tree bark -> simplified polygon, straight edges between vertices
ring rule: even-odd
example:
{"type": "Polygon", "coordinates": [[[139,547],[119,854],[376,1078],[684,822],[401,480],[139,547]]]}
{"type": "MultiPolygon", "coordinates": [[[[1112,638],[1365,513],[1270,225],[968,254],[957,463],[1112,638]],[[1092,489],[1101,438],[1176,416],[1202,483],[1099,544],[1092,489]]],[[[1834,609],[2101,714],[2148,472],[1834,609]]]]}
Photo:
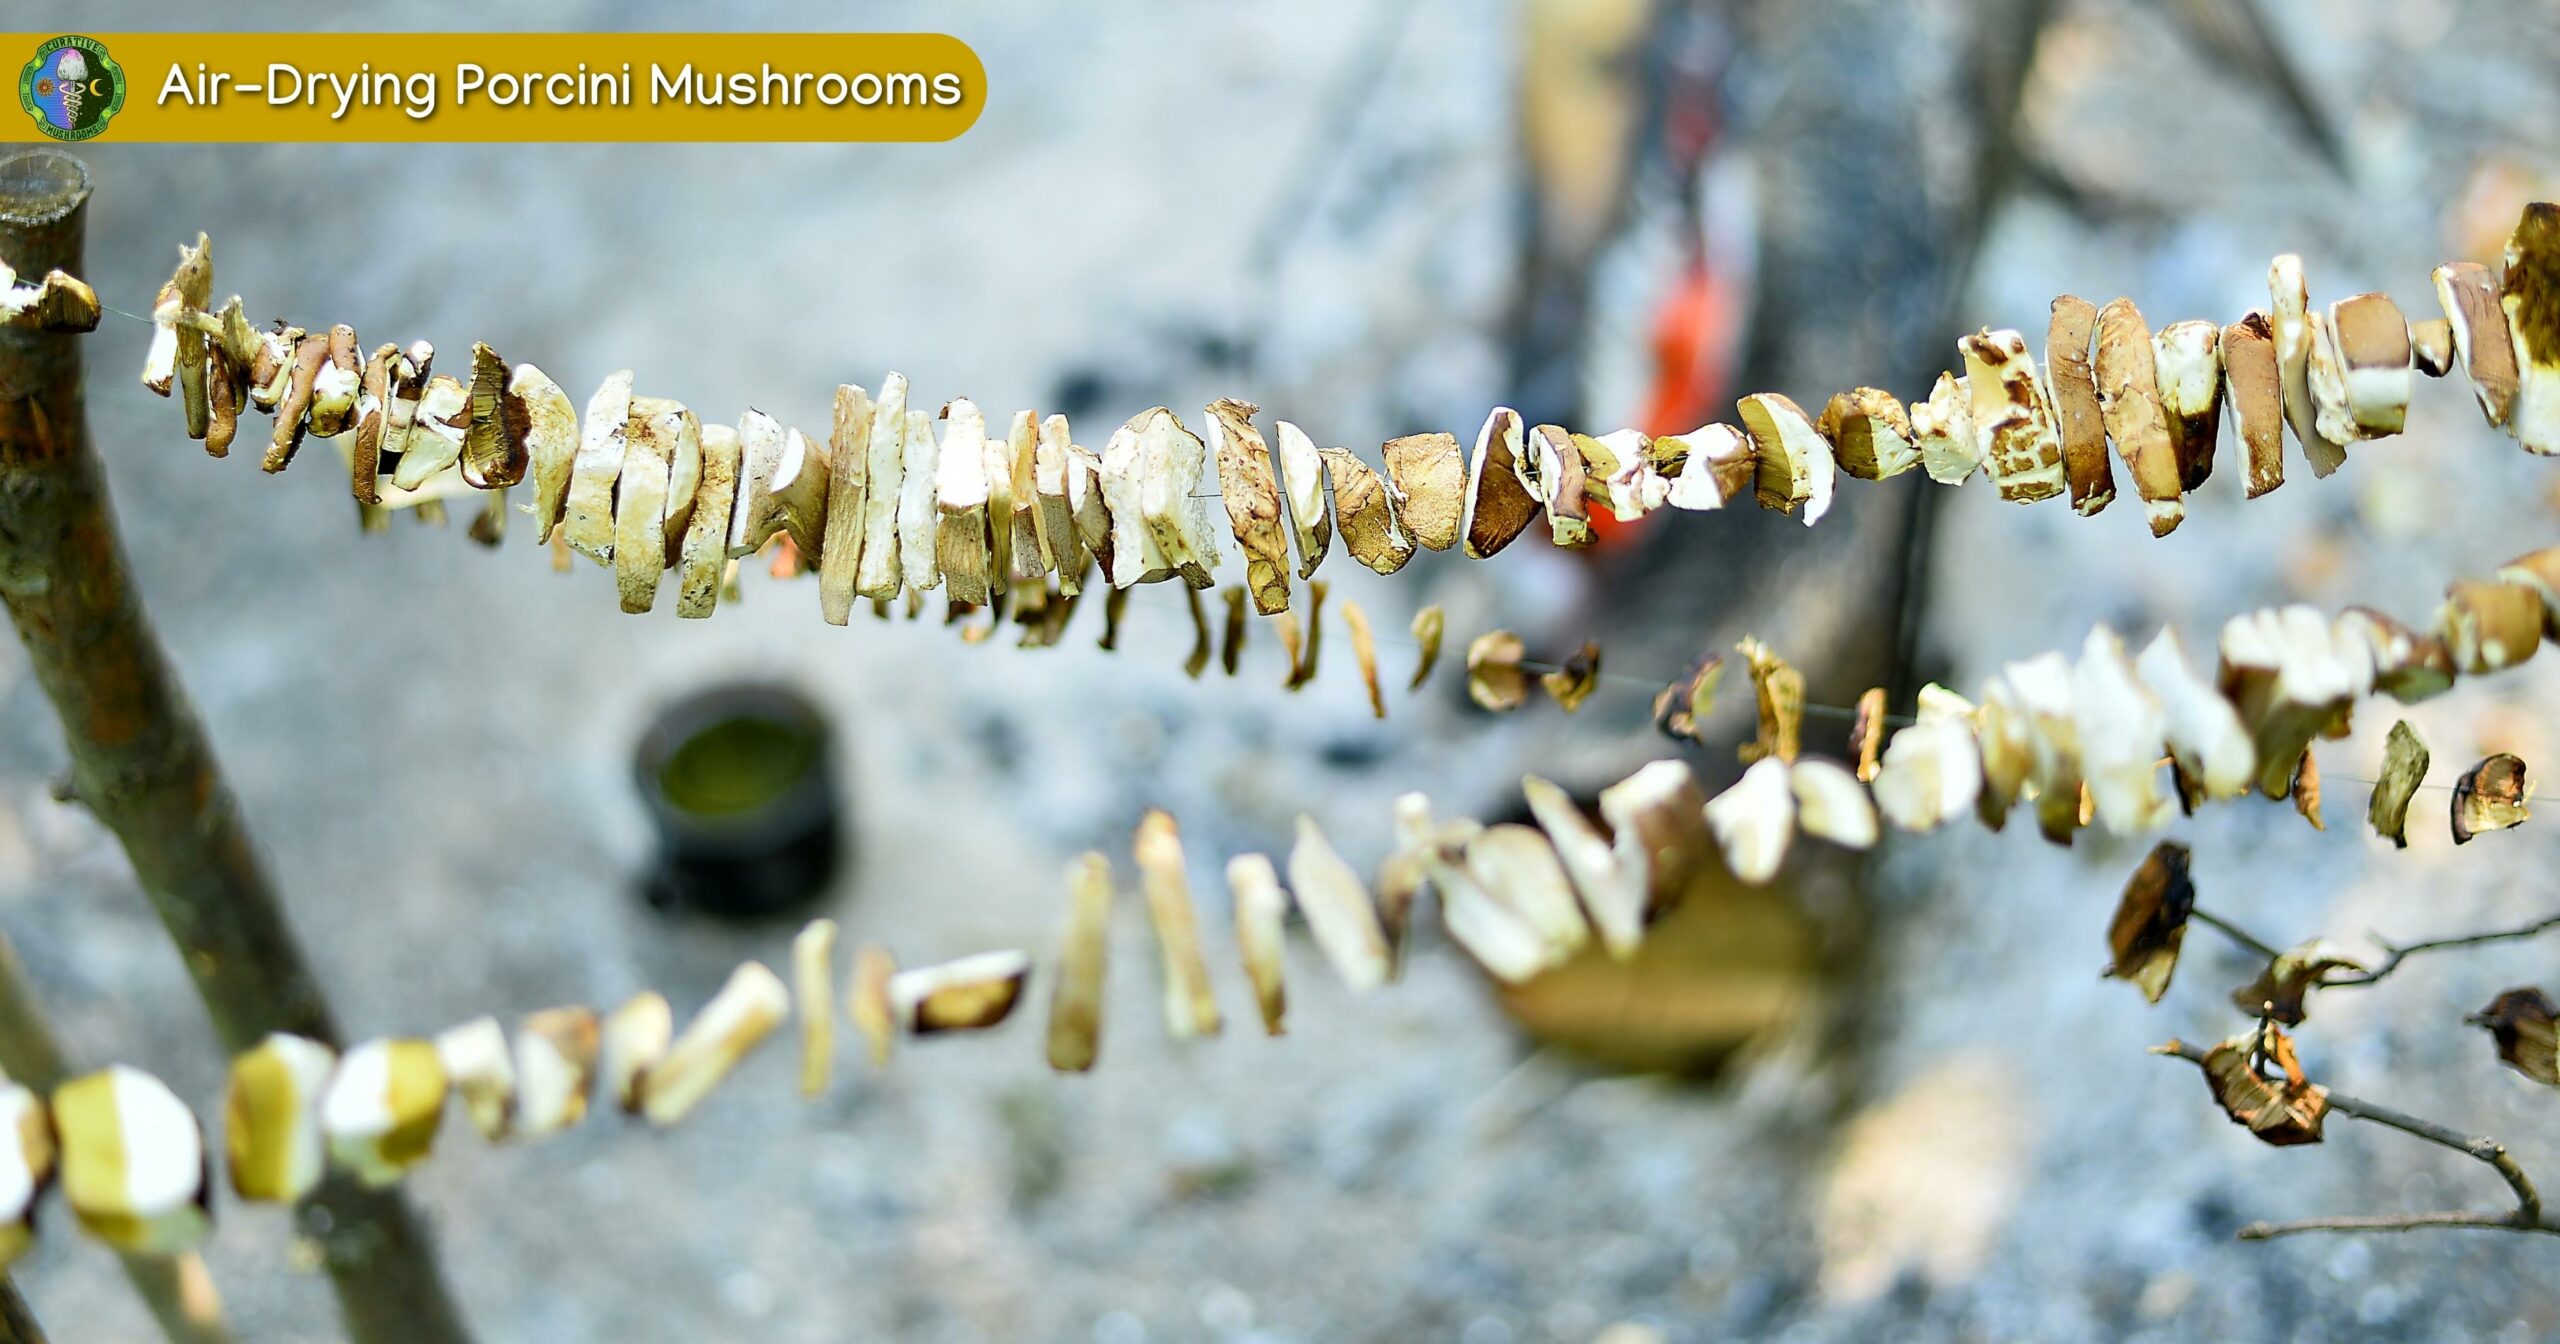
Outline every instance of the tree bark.
{"type": "Polygon", "coordinates": [[[0,1273],[0,1344],[47,1344],[47,1337],[34,1318],[24,1299],[7,1275],[0,1273]]]}
{"type": "MultiPolygon", "coordinates": [[[[76,337],[0,329],[0,595],[64,729],[72,792],[117,838],[194,979],[222,1046],[236,1054],[278,1030],[342,1045],[338,1028],[289,927],[204,733],[147,621],[114,521],[85,413],[81,347],[76,337]]],[[[398,1192],[366,1190],[335,1174],[299,1212],[302,1228],[322,1249],[351,1335],[363,1344],[463,1344],[468,1339],[422,1224],[398,1192]]],[[[0,256],[24,273],[82,272],[88,177],[78,159],[36,150],[0,162],[0,256]]]]}

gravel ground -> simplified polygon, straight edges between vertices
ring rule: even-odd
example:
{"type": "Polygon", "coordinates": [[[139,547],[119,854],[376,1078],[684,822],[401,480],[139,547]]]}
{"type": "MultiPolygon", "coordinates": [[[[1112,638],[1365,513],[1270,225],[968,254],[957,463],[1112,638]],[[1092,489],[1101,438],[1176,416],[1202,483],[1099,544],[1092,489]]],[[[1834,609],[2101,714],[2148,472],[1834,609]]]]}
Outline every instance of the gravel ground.
{"type": "MultiPolygon", "coordinates": [[[[459,1128],[410,1188],[441,1229],[450,1271],[484,1340],[1590,1340],[1614,1321],[1649,1321],[1672,1339],[2543,1338],[2560,1329],[2540,1244],[2483,1234],[2232,1244],[2249,1218],[2491,1201],[2496,1185],[2455,1157],[2342,1120],[2325,1149],[2271,1151],[2223,1123],[2188,1066],[2145,1058],[2146,1044],[2232,1030],[2218,990],[2250,972],[2201,935],[2163,1007],[2097,978],[2106,909],[2142,848],[2090,838],[2063,852],[2018,829],[1894,841],[1872,874],[1882,925],[1858,1077],[1776,1065],[1715,1088],[1586,1074],[1533,1047],[1435,934],[1396,990],[1354,1008],[1306,945],[1292,946],[1292,1035],[1164,1041],[1140,911],[1123,901],[1102,1069],[1062,1081],[1039,1065],[1037,1012],[987,1039],[922,1047],[804,1107],[773,1051],[673,1134],[599,1122],[541,1148],[490,1151],[459,1128]]],[[[900,367],[927,399],[966,392],[987,408],[1089,402],[1080,425],[1235,392],[1340,443],[1473,423],[1496,398],[1509,140],[1505,7],[1423,0],[1347,120],[1327,79],[1379,19],[1348,0],[1251,9],[1148,2],[1096,19],[983,3],[893,6],[862,21],[959,33],[983,55],[995,96],[975,130],[947,147],[96,147],[91,271],[109,302],[139,310],[183,237],[214,233],[220,294],[458,352],[480,338],[583,391],[612,368],[724,418],[749,403],[818,426],[833,384],[900,367]]],[[[113,319],[94,340],[92,412],[143,585],[345,1021],[359,1034],[408,1032],[654,987],[697,1004],[742,956],[780,957],[790,928],[662,919],[634,897],[648,836],[627,779],[629,745],[653,705],[708,678],[779,674],[815,693],[843,728],[859,857],[823,910],[914,961],[1053,938],[1067,858],[1124,844],[1141,807],[1173,807],[1204,893],[1227,853],[1280,847],[1305,807],[1360,861],[1381,850],[1395,793],[1491,812],[1529,759],[1528,733],[1425,694],[1373,723],[1337,635],[1329,675],[1292,697],[1267,638],[1235,682],[1180,676],[1189,629],[1169,590],[1142,594],[1122,653],[1023,652],[923,625],[824,626],[809,590],[751,579],[747,602],[709,623],[620,617],[601,574],[555,575],[521,534],[494,555],[429,527],[358,539],[336,477],[205,459],[133,380],[147,332],[113,319]]],[[[2053,292],[2132,293],[2157,322],[2262,304],[2265,257],[2298,248],[2321,298],[2379,285],[2423,313],[2427,267],[2476,246],[2441,202],[2481,194],[2488,160],[2550,194],[2558,32],[2531,6],[2287,3],[2315,84],[2346,126],[2356,185],[2320,177],[2258,105],[2205,80],[2155,11],[2066,8],[2029,121],[2086,188],[2142,206],[2095,227],[2039,200],[2005,213],[1968,312],[1988,324],[2040,327],[2053,292]]],[[[2423,385],[2409,435],[2246,507],[2228,468],[2167,542],[2143,540],[2137,511],[2008,510],[1973,487],[1943,515],[1926,640],[1960,686],[2106,620],[2138,637],[2172,619],[2199,649],[2226,615],[2287,597],[2425,615],[2442,583],[2554,538],[2550,469],[2482,428],[2460,383],[2423,385]]],[[[148,1066],[206,1105],[221,1083],[199,1009],[111,841],[44,792],[60,746],[19,656],[0,651],[0,911],[80,1058],[148,1066]]],[[[2269,804],[2182,822],[2205,902],[2276,940],[2464,930],[2542,913],[2535,828],[2452,851],[2431,823],[2402,854],[2359,830],[2388,711],[2322,753],[2334,784],[2325,835],[2269,804]]],[[[2530,1167],[2554,1169],[2548,1095],[2499,1070],[2458,1014],[2547,970],[2547,946],[2416,963],[2382,989],[2320,1001],[2305,1060],[2340,1089],[2499,1133],[2530,1167]]],[[[1568,643],[1580,571],[1517,551],[1491,566],[1418,565],[1393,584],[1328,568],[1386,631],[1437,599],[1457,640],[1500,619],[1568,643]]],[[[275,1212],[230,1209],[208,1255],[246,1339],[329,1339],[332,1306],[275,1212]]],[[[2446,778],[2479,751],[2549,756],[2543,668],[2412,710],[2446,778]]],[[[64,1344],[144,1336],[110,1259],[63,1229],[19,1273],[40,1315],[64,1344]]],[[[587,4],[537,21],[683,27],[686,6],[587,4]]],[[[149,21],[115,6],[53,6],[49,19],[108,31],[149,21]]],[[[525,24],[492,4],[438,17],[458,28],[525,24]]],[[[241,4],[241,27],[299,23],[289,6],[241,4]]],[[[813,20],[747,5],[738,25],[813,20]]],[[[1231,1023],[1248,1003],[1220,966],[1231,1023]]]]}

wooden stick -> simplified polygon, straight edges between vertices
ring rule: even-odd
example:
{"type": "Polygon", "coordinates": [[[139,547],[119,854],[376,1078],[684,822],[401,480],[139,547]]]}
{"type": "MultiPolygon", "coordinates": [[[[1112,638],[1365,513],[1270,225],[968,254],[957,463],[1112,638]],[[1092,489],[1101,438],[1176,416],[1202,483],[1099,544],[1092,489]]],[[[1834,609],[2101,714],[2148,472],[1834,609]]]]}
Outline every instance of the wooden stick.
{"type": "MultiPolygon", "coordinates": [[[[64,729],[72,794],[115,834],[192,975],[222,1045],[236,1053],[276,1030],[342,1045],[340,1032],[290,930],[210,746],[147,620],[118,534],[84,412],[81,344],[70,336],[0,329],[0,595],[64,729]]],[[[463,1344],[469,1337],[449,1296],[425,1229],[397,1193],[363,1190],[339,1176],[300,1210],[301,1229],[321,1247],[352,1337],[362,1344],[463,1344]]],[[[77,158],[41,149],[0,161],[0,257],[31,273],[82,273],[88,174],[77,158]]]]}

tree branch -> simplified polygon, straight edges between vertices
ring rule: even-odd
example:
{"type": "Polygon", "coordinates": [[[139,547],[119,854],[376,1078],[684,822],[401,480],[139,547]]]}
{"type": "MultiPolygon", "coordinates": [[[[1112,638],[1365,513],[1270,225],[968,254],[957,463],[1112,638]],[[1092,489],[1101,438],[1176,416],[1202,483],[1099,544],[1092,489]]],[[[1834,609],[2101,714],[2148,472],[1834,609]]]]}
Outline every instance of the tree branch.
{"type": "MultiPolygon", "coordinates": [[[[61,724],[75,795],[116,838],[193,979],[223,1046],[236,1053],[278,1030],[340,1045],[339,1029],[288,923],[210,744],[149,622],[119,535],[85,412],[82,350],[77,337],[0,327],[0,597],[61,724]]],[[[398,1192],[367,1189],[335,1173],[297,1214],[303,1231],[319,1244],[352,1336],[361,1344],[466,1344],[469,1337],[447,1291],[425,1228],[398,1192]]],[[[0,258],[26,274],[82,272],[89,176],[77,158],[34,150],[0,160],[0,258]]]]}
{"type": "Polygon", "coordinates": [[[2278,950],[2230,922],[2199,907],[2191,907],[2189,913],[2191,919],[2215,930],[2250,952],[2271,962],[2280,955],[2278,950]]]}
{"type": "MultiPolygon", "coordinates": [[[[2494,1169],[2516,1197],[2516,1207],[2508,1212],[2456,1210],[2397,1214],[2335,1216],[2279,1223],[2256,1222],[2239,1229],[2238,1239],[2259,1240],[2317,1231],[2399,1231],[2429,1228],[2481,1228],[2560,1235],[2560,1222],[2546,1217],[2537,1186],[2499,1140],[2473,1135],[2381,1105],[2328,1090],[2325,1099],[2329,1110],[2399,1131],[2471,1158],[2494,1169]]],[[[2203,1066],[2206,1050],[2175,1039],[2155,1050],[2203,1066]]]]}
{"type": "Polygon", "coordinates": [[[2422,952],[2528,939],[2560,926],[2560,915],[2553,915],[2517,928],[2427,940],[2399,946],[2378,937],[2373,940],[2387,952],[2385,959],[2371,969],[2362,972],[2323,978],[2319,983],[2320,988],[2365,986],[2380,980],[2395,970],[2408,956],[2422,952]]]}

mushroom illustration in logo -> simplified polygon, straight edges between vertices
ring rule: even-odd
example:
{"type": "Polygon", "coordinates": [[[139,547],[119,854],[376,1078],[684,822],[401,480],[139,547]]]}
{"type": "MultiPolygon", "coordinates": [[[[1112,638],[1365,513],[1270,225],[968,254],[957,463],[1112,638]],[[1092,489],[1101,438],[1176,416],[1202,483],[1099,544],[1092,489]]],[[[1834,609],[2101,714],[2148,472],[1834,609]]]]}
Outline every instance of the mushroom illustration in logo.
{"type": "Polygon", "coordinates": [[[85,86],[90,74],[84,53],[75,47],[65,49],[61,55],[56,69],[64,115],[64,125],[68,127],[76,124],[85,93],[85,86]]]}

